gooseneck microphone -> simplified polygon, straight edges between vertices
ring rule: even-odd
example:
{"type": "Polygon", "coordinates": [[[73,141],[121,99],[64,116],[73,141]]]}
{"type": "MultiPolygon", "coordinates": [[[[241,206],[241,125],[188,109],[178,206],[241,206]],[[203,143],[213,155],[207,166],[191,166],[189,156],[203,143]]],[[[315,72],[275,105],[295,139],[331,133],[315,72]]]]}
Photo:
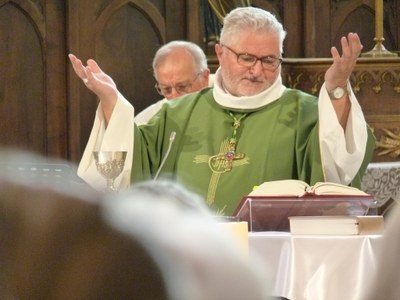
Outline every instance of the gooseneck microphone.
{"type": "Polygon", "coordinates": [[[167,150],[157,171],[155,177],[154,175],[153,181],[156,181],[168,157],[174,141],[176,136],[176,132],[174,131],[172,131],[169,138],[169,144],[167,150]]]}

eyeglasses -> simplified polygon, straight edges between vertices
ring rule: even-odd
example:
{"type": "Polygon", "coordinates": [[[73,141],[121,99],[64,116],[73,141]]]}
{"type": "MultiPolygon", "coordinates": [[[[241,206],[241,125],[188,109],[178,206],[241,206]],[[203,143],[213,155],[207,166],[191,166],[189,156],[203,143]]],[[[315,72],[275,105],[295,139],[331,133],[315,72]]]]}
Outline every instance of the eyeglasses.
{"type": "Polygon", "coordinates": [[[195,78],[191,81],[187,82],[179,83],[174,86],[167,86],[161,85],[157,82],[155,85],[155,88],[159,94],[166,97],[172,93],[172,89],[176,89],[174,90],[180,95],[186,94],[191,92],[193,83],[195,82],[201,73],[198,73],[195,78]]]}
{"type": "Polygon", "coordinates": [[[272,56],[268,56],[258,57],[254,55],[246,53],[238,53],[234,51],[234,50],[227,46],[222,44],[221,46],[226,48],[236,55],[238,64],[248,67],[252,67],[258,62],[256,61],[261,61],[261,63],[264,69],[272,71],[275,71],[283,61],[281,58],[279,58],[272,56]]]}

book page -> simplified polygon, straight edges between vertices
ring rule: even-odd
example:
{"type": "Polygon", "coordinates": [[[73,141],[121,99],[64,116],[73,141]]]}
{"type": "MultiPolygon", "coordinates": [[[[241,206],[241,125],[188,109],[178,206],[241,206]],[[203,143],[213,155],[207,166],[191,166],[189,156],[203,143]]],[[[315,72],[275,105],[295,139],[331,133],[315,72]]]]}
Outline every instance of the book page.
{"type": "Polygon", "coordinates": [[[313,186],[309,186],[306,182],[299,180],[289,179],[285,180],[268,181],[261,184],[255,187],[251,193],[249,193],[249,196],[277,196],[279,197],[284,196],[301,197],[305,195],[332,195],[363,196],[370,196],[366,193],[357,188],[336,183],[330,182],[318,182],[313,186]]]}
{"type": "Polygon", "coordinates": [[[340,184],[331,182],[318,182],[308,191],[311,193],[317,195],[365,195],[367,196],[368,194],[357,188],[340,184]]]}
{"type": "Polygon", "coordinates": [[[307,190],[311,187],[303,181],[299,180],[294,180],[290,179],[288,180],[283,180],[271,181],[265,182],[258,186],[254,188],[254,190],[248,196],[293,196],[300,197],[304,195],[306,190],[307,190]]]}

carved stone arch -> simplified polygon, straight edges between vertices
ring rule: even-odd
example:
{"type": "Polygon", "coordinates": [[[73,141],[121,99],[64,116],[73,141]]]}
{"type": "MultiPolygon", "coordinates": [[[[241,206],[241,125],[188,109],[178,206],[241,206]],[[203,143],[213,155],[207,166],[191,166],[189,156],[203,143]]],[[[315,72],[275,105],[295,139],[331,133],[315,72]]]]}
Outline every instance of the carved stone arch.
{"type": "Polygon", "coordinates": [[[105,25],[110,17],[117,11],[122,7],[126,5],[131,5],[135,7],[142,12],[145,17],[146,17],[156,30],[155,31],[158,35],[161,44],[165,44],[166,34],[165,21],[164,17],[160,14],[158,10],[150,1],[144,0],[126,0],[122,1],[114,1],[109,4],[101,13],[97,19],[95,27],[96,36],[101,33],[105,25]]]}

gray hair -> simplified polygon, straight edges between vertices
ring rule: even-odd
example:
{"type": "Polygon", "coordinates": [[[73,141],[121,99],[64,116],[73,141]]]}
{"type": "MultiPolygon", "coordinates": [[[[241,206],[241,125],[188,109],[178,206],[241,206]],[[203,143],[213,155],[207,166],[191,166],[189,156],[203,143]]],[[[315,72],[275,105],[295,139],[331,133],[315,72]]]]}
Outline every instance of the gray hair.
{"type": "Polygon", "coordinates": [[[172,41],[160,47],[156,53],[153,60],[152,66],[154,74],[158,66],[169,54],[172,50],[177,49],[185,49],[190,53],[193,58],[195,65],[196,69],[196,73],[200,73],[207,69],[208,69],[207,59],[205,54],[203,50],[196,44],[188,41],[179,40],[177,41],[172,41]]]}
{"type": "Polygon", "coordinates": [[[188,190],[178,183],[163,181],[148,181],[135,184],[128,190],[115,194],[110,194],[108,200],[103,202],[103,212],[105,219],[111,226],[119,231],[135,238],[149,253],[159,267],[165,281],[165,286],[170,300],[217,300],[221,299],[240,300],[244,299],[253,300],[263,300],[270,290],[269,274],[260,268],[261,264],[257,264],[243,253],[231,234],[221,228],[202,197],[188,190]]]}
{"type": "Polygon", "coordinates": [[[236,37],[238,33],[246,29],[252,29],[255,31],[265,31],[274,32],[278,34],[280,38],[280,49],[283,53],[283,42],[287,34],[282,25],[277,19],[274,15],[267,11],[259,8],[251,7],[240,7],[233,10],[225,16],[222,31],[221,29],[220,41],[223,45],[225,43],[227,44],[236,37]]]}

